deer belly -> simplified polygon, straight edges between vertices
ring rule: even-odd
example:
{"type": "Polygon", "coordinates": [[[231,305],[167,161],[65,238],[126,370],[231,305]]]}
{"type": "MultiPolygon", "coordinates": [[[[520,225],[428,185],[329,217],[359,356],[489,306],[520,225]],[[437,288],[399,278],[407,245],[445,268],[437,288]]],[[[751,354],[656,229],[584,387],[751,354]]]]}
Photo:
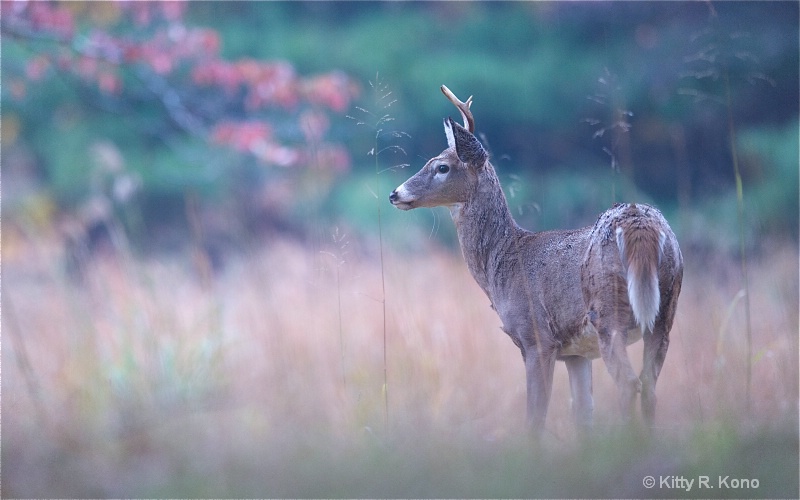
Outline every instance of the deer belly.
{"type": "MultiPolygon", "coordinates": [[[[591,359],[595,359],[600,357],[598,337],[597,331],[591,323],[587,324],[580,333],[568,341],[564,343],[558,351],[557,357],[561,358],[569,356],[579,356],[591,359]]],[[[642,333],[641,328],[637,326],[628,330],[627,335],[626,345],[630,345],[638,341],[642,338],[642,333]]]]}

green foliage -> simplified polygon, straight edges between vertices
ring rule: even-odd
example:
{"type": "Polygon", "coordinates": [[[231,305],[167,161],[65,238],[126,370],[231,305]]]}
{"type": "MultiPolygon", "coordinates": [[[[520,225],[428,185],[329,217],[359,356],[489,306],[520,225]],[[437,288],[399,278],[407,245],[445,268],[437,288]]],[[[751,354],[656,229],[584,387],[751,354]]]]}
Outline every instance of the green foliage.
{"type": "MultiPolygon", "coordinates": [[[[743,174],[743,192],[746,247],[752,249],[758,248],[760,239],[766,236],[781,240],[788,238],[795,240],[798,236],[798,164],[798,123],[793,123],[780,128],[769,127],[755,128],[741,132],[738,145],[743,174]]],[[[738,246],[737,196],[734,190],[704,199],[690,221],[684,221],[683,231],[687,240],[706,248],[730,252],[738,246]]]]}
{"type": "Polygon", "coordinates": [[[781,128],[759,128],[746,131],[739,139],[739,146],[750,177],[745,188],[745,195],[748,200],[749,221],[756,226],[758,231],[774,235],[789,234],[797,239],[799,207],[798,209],[798,153],[800,149],[800,128],[796,122],[781,128]]]}
{"type": "MultiPolygon", "coordinates": [[[[440,119],[454,112],[435,90],[444,82],[458,93],[474,94],[478,133],[485,133],[495,157],[512,156],[509,173],[523,177],[531,169],[561,177],[574,166],[598,170],[611,163],[610,152],[623,162],[618,186],[631,182],[661,205],[674,205],[679,179],[675,162],[683,161],[684,181],[696,200],[732,189],[725,120],[720,83],[697,56],[705,51],[711,35],[721,42],[719,50],[731,62],[734,121],[743,130],[751,121],[768,120],[782,124],[796,115],[796,106],[767,111],[780,101],[796,102],[796,31],[788,5],[776,5],[769,11],[746,4],[713,4],[713,11],[703,4],[599,5],[474,3],[470,4],[366,4],[360,9],[349,9],[339,4],[270,9],[271,15],[253,6],[250,14],[263,20],[266,43],[248,44],[243,41],[225,48],[235,55],[267,52],[272,56],[288,57],[300,67],[316,72],[333,63],[366,81],[378,71],[393,84],[399,101],[394,115],[413,139],[407,149],[414,170],[444,146],[440,119]],[[630,145],[615,145],[611,134],[596,136],[598,128],[612,126],[616,111],[630,110],[630,145]],[[600,105],[588,99],[600,90],[608,95],[600,105]],[[675,142],[675,129],[681,129],[685,142],[675,142]],[[610,76],[614,86],[597,82],[610,76]],[[588,119],[599,122],[594,128],[585,124],[588,119]]],[[[556,203],[560,206],[584,199],[565,190],[556,203]]],[[[607,202],[627,195],[606,183],[607,202]]],[[[225,34],[241,28],[233,20],[223,21],[225,34]]],[[[571,215],[544,225],[571,223],[571,215]]],[[[369,168],[355,153],[357,168],[369,168]]],[[[719,57],[714,71],[721,70],[719,57]]]]}
{"type": "Polygon", "coordinates": [[[577,168],[540,175],[517,176],[512,174],[504,183],[508,202],[513,214],[520,224],[535,231],[568,227],[579,227],[593,224],[598,214],[616,202],[627,200],[635,202],[650,202],[649,198],[638,191],[631,181],[607,168],[590,170],[577,168]]]}
{"type": "MultiPolygon", "coordinates": [[[[495,159],[511,158],[501,173],[547,188],[530,187],[531,197],[519,203],[539,206],[543,219],[526,221],[527,227],[552,227],[576,222],[586,210],[571,203],[603,207],[629,196],[651,198],[662,206],[674,206],[680,190],[689,206],[703,206],[709,195],[718,198],[733,189],[721,74],[730,73],[733,120],[738,130],[777,129],[797,121],[797,3],[613,3],[595,4],[508,2],[435,3],[201,2],[186,6],[185,23],[218,34],[220,57],[226,60],[286,61],[300,74],[315,75],[341,69],[359,83],[365,100],[369,81],[378,72],[394,91],[393,118],[410,139],[404,145],[412,171],[445,146],[440,120],[455,112],[436,90],[444,82],[459,95],[474,95],[477,132],[484,135],[495,159]],[[578,172],[591,180],[582,191],[567,172],[578,172]],[[614,128],[620,113],[626,113],[626,131],[614,128]],[[612,162],[619,172],[607,178],[604,172],[612,162]]],[[[62,73],[30,83],[26,60],[52,48],[52,42],[3,38],[3,111],[20,119],[23,146],[34,153],[47,190],[67,208],[86,197],[92,180],[86,152],[98,141],[112,141],[141,180],[145,199],[169,197],[179,207],[187,189],[199,193],[204,201],[235,198],[240,193],[231,186],[253,186],[283,177],[246,150],[224,155],[218,144],[192,137],[175,122],[164,101],[135,70],[119,76],[124,89],[136,89],[124,98],[62,73]],[[26,90],[23,98],[13,92],[22,84],[26,90]]],[[[784,175],[792,152],[787,146],[780,162],[763,160],[763,170],[745,171],[745,190],[766,183],[750,195],[758,198],[757,207],[774,206],[769,214],[758,215],[756,232],[797,226],[790,183],[770,182],[784,175]]],[[[342,116],[331,116],[329,136],[347,146],[356,173],[373,170],[373,162],[364,155],[374,137],[342,116]]],[[[295,117],[273,110],[264,115],[276,137],[294,146],[309,146],[295,117]]],[[[218,114],[224,100],[214,89],[187,86],[183,95],[198,117],[218,114]]],[[[341,169],[315,189],[319,198],[342,198],[346,187],[362,183],[341,169]]],[[[766,139],[742,139],[743,153],[755,159],[766,146],[766,139]]],[[[240,104],[232,115],[246,120],[253,113],[240,104]]],[[[144,39],[153,34],[128,26],[125,31],[144,39]]],[[[84,9],[80,29],[94,22],[84,9]]],[[[186,75],[192,68],[184,65],[178,73],[186,75]]],[[[340,201],[320,199],[317,206],[340,201]]]]}

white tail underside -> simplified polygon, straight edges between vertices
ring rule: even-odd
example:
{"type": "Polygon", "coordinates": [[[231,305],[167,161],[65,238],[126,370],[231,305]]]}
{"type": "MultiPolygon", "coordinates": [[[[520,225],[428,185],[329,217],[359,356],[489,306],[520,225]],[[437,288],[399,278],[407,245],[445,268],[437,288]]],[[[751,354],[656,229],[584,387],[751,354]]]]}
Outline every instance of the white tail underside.
{"type": "Polygon", "coordinates": [[[632,265],[626,255],[625,248],[625,240],[622,228],[618,227],[616,231],[617,242],[623,264],[626,268],[628,297],[636,321],[644,331],[652,331],[660,306],[660,295],[657,270],[657,264],[660,259],[666,235],[661,230],[659,237],[658,256],[650,257],[657,259],[655,263],[647,269],[632,265]]]}
{"type": "Polygon", "coordinates": [[[646,330],[652,331],[660,306],[660,295],[657,276],[654,272],[651,276],[638,276],[634,269],[629,268],[627,276],[627,284],[629,299],[633,313],[637,323],[641,326],[643,331],[646,330]]]}

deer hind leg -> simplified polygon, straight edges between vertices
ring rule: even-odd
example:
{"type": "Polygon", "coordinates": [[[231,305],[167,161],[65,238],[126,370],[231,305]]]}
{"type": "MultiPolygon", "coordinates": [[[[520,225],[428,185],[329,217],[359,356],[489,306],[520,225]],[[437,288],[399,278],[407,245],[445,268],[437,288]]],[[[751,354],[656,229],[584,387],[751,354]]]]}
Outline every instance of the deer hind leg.
{"type": "Polygon", "coordinates": [[[640,378],[642,383],[642,396],[641,403],[642,413],[645,423],[652,428],[654,423],[657,397],[655,393],[656,383],[665,359],[669,344],[669,336],[665,321],[659,318],[654,327],[653,332],[647,332],[644,336],[643,367],[640,378]]]}
{"type": "Polygon", "coordinates": [[[590,311],[590,315],[595,317],[587,323],[587,327],[596,329],[601,356],[618,389],[619,395],[619,402],[622,418],[627,421],[633,417],[637,393],[641,391],[642,384],[639,378],[635,373],[629,359],[626,348],[627,329],[619,325],[615,325],[613,321],[598,319],[595,313],[590,311]]]}
{"type": "Polygon", "coordinates": [[[586,429],[591,428],[593,419],[592,376],[591,360],[580,356],[571,356],[564,359],[568,371],[571,391],[573,416],[576,424],[579,429],[586,429]]]}

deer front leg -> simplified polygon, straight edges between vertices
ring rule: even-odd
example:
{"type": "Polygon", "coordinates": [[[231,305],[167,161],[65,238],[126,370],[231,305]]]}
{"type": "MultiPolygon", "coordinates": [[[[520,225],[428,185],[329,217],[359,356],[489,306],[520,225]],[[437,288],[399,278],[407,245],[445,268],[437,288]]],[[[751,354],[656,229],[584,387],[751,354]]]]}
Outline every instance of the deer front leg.
{"type": "Polygon", "coordinates": [[[527,415],[529,427],[536,433],[540,434],[544,428],[550,398],[555,362],[555,353],[544,353],[539,349],[528,349],[524,354],[527,384],[527,415]]]}
{"type": "Polygon", "coordinates": [[[592,376],[591,360],[580,356],[571,356],[564,359],[568,372],[570,384],[572,400],[572,410],[574,419],[577,427],[582,430],[587,430],[592,427],[593,417],[592,376]]]}

